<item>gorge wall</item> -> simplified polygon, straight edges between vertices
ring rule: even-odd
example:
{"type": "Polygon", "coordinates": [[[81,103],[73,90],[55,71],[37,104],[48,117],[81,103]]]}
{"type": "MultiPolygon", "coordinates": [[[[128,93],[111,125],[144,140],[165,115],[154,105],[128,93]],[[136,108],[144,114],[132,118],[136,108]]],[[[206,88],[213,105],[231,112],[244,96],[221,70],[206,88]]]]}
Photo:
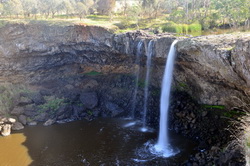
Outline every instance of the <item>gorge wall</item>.
{"type": "MultiPolygon", "coordinates": [[[[172,42],[177,39],[177,54],[174,71],[172,103],[170,108],[171,114],[170,118],[171,122],[170,127],[177,132],[198,140],[200,149],[207,149],[213,151],[215,145],[219,147],[226,143],[228,134],[223,130],[226,124],[220,116],[211,114],[199,107],[199,104],[222,105],[228,108],[239,106],[249,101],[250,68],[248,64],[250,60],[250,35],[245,33],[195,37],[190,38],[184,37],[177,37],[172,34],[151,35],[142,31],[130,32],[122,34],[114,34],[108,30],[100,27],[83,25],[61,26],[38,24],[8,24],[0,28],[0,125],[4,116],[10,116],[18,120],[14,124],[13,129],[22,129],[24,125],[34,125],[41,121],[46,125],[50,125],[56,122],[61,123],[82,118],[90,120],[96,117],[106,117],[129,116],[132,108],[135,85],[135,76],[134,72],[139,66],[135,63],[136,55],[138,51],[138,44],[142,41],[140,71],[138,92],[136,100],[136,118],[140,119],[142,115],[145,80],[147,47],[148,43],[153,40],[152,52],[153,56],[151,71],[152,75],[149,88],[148,111],[147,121],[156,128],[158,121],[161,84],[166,61],[166,57],[172,42]]],[[[205,151],[198,154],[193,161],[201,165],[205,163],[215,164],[224,164],[224,159],[219,157],[230,153],[225,152],[214,157],[201,158],[198,156],[209,156],[211,152],[205,151]]],[[[233,156],[227,156],[229,161],[233,156]]],[[[221,152],[216,150],[216,154],[221,152]]]]}
{"type": "MultiPolygon", "coordinates": [[[[139,41],[143,41],[147,44],[149,40],[154,40],[154,46],[153,55],[159,59],[166,57],[171,43],[176,39],[180,41],[176,44],[177,52],[176,66],[174,76],[175,81],[173,87],[178,87],[186,91],[198,101],[203,104],[218,105],[224,105],[228,107],[239,106],[239,100],[245,101],[248,100],[247,94],[249,93],[249,68],[248,66],[250,46],[249,44],[250,40],[250,35],[247,33],[216,35],[205,36],[189,38],[181,37],[174,37],[168,34],[165,34],[150,36],[138,33],[130,33],[118,35],[115,36],[115,43],[113,47],[123,53],[131,54],[135,54],[136,47],[139,41]]],[[[161,62],[165,60],[157,60],[161,62]]]]}
{"type": "MultiPolygon", "coordinates": [[[[248,100],[247,94],[249,90],[250,73],[248,65],[250,48],[250,36],[244,33],[236,34],[229,34],[213,36],[204,36],[191,38],[181,37],[176,37],[171,34],[149,35],[148,33],[140,31],[121,34],[114,34],[106,29],[100,27],[80,25],[64,26],[53,26],[33,24],[8,24],[0,29],[0,83],[10,82],[16,84],[24,83],[29,85],[30,90],[42,91],[38,94],[55,93],[61,97],[70,96],[70,102],[75,102],[81,98],[81,93],[89,93],[97,97],[92,97],[95,106],[85,109],[93,109],[96,105],[103,106],[112,112],[117,109],[118,110],[130,109],[134,84],[135,56],[131,56],[137,54],[137,46],[140,41],[144,43],[142,49],[141,54],[142,60],[140,78],[141,89],[143,89],[143,83],[145,78],[146,48],[150,40],[154,40],[153,49],[153,63],[151,84],[154,96],[149,101],[154,108],[154,112],[158,112],[158,98],[167,54],[173,40],[178,39],[177,50],[176,67],[174,73],[174,78],[173,89],[185,91],[201,104],[224,105],[228,108],[242,104],[238,100],[248,100]],[[49,92],[43,92],[49,89],[49,92]],[[125,88],[122,90],[118,88],[125,88]]],[[[143,97],[143,92],[139,92],[138,104],[143,105],[141,98],[143,97]]]]}

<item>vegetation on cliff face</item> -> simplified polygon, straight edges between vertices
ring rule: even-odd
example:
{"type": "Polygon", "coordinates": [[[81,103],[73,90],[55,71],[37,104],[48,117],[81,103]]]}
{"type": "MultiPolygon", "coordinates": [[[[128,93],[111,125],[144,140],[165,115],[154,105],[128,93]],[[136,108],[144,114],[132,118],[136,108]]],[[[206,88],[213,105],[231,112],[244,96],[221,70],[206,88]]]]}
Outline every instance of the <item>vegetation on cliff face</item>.
{"type": "Polygon", "coordinates": [[[64,20],[71,21],[79,23],[80,18],[81,23],[92,24],[105,25],[112,28],[124,30],[151,28],[158,32],[160,30],[179,33],[185,33],[202,30],[201,28],[205,30],[216,27],[233,28],[243,26],[248,30],[250,27],[250,2],[246,0],[167,0],[2,0],[0,3],[0,16],[5,19],[9,19],[18,18],[31,20],[35,19],[64,20]]]}

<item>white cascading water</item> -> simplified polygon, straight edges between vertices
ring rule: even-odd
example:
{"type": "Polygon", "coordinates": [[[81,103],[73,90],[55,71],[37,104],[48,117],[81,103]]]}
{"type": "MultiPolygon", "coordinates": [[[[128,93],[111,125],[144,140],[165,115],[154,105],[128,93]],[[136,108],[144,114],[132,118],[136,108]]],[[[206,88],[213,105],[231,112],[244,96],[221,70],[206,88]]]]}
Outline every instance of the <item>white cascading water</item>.
{"type": "Polygon", "coordinates": [[[146,119],[147,115],[147,111],[148,97],[148,89],[150,77],[151,66],[151,62],[153,51],[154,40],[150,40],[149,44],[148,45],[146,53],[147,55],[147,62],[146,67],[147,71],[146,72],[145,84],[144,91],[144,105],[143,110],[144,108],[143,117],[143,126],[141,130],[141,131],[146,132],[147,130],[146,119]]]}
{"type": "Polygon", "coordinates": [[[156,152],[161,153],[163,157],[169,157],[174,155],[178,152],[174,152],[173,148],[170,146],[168,132],[168,114],[169,106],[170,94],[172,78],[174,65],[175,55],[176,50],[175,49],[175,45],[177,42],[177,40],[175,40],[172,44],[169,51],[167,59],[167,61],[164,73],[162,84],[161,96],[160,103],[160,120],[159,135],[157,144],[154,147],[156,151],[156,152]]]}
{"type": "Polygon", "coordinates": [[[135,88],[133,96],[132,105],[132,111],[131,116],[134,120],[135,116],[135,110],[136,100],[138,89],[139,76],[140,70],[141,49],[143,45],[143,41],[140,41],[137,46],[136,58],[135,63],[137,66],[135,72],[136,79],[135,82],[135,88]]]}

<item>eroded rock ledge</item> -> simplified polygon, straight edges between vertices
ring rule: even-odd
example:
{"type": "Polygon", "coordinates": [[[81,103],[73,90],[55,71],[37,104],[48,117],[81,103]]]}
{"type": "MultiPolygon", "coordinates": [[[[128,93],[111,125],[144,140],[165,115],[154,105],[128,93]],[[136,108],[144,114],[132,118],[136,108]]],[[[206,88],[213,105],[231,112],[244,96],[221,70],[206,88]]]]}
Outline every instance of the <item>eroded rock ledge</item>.
{"type": "Polygon", "coordinates": [[[232,34],[204,36],[182,40],[177,45],[178,56],[177,61],[177,74],[175,74],[176,80],[187,83],[190,87],[190,93],[203,103],[221,105],[232,107],[235,106],[239,106],[239,102],[236,98],[243,100],[247,100],[245,93],[249,93],[249,77],[250,71],[248,66],[250,47],[250,35],[247,33],[241,33],[237,34],[232,34]]]}
{"type": "MultiPolygon", "coordinates": [[[[223,105],[229,108],[240,105],[239,99],[245,102],[249,99],[246,94],[250,92],[249,86],[250,72],[248,65],[250,48],[250,37],[249,33],[241,33],[218,35],[205,36],[188,38],[180,37],[175,37],[169,34],[153,35],[148,35],[142,32],[136,32],[134,33],[129,33],[117,35],[114,38],[113,47],[120,52],[131,55],[136,55],[138,43],[141,41],[145,44],[141,54],[146,55],[147,44],[150,40],[154,40],[153,55],[157,58],[166,57],[173,39],[179,40],[176,45],[177,49],[177,53],[176,66],[174,76],[174,86],[176,87],[180,85],[185,86],[185,90],[198,101],[203,104],[219,105],[223,105]]],[[[156,66],[160,66],[158,62],[156,66]]]]}

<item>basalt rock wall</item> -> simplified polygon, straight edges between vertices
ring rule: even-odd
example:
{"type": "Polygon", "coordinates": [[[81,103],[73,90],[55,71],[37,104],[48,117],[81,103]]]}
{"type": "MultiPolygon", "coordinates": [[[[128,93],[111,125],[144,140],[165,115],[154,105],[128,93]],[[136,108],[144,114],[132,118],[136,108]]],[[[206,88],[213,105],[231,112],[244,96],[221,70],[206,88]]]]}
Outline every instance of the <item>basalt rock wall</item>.
{"type": "Polygon", "coordinates": [[[163,74],[161,71],[163,70],[161,66],[164,66],[165,60],[171,44],[175,40],[179,40],[176,45],[177,51],[177,56],[175,64],[174,79],[173,88],[186,91],[194,98],[202,104],[217,105],[224,105],[229,108],[236,106],[240,106],[242,102],[246,102],[250,99],[247,96],[250,90],[249,85],[250,74],[248,64],[249,63],[250,41],[250,35],[246,33],[242,33],[219,35],[204,36],[187,38],[185,37],[175,37],[168,34],[154,35],[150,35],[140,32],[136,32],[134,33],[129,33],[117,35],[113,38],[113,48],[125,54],[136,55],[139,43],[139,42],[143,42],[144,46],[142,49],[141,54],[145,56],[147,55],[147,48],[149,41],[153,40],[153,56],[155,57],[156,61],[155,67],[157,71],[153,74],[158,75],[159,83],[163,74]]]}
{"type": "MultiPolygon", "coordinates": [[[[86,92],[84,82],[91,82],[90,88],[86,91],[96,91],[102,87],[110,87],[111,101],[119,90],[108,86],[104,82],[111,82],[107,75],[118,74],[128,75],[123,78],[129,82],[127,89],[131,89],[123,101],[129,103],[132,98],[132,91],[135,67],[135,55],[138,54],[138,46],[140,42],[143,43],[139,53],[142,58],[141,65],[140,81],[143,82],[145,78],[146,57],[148,50],[148,42],[153,41],[152,53],[153,57],[151,86],[157,89],[152,93],[158,95],[152,97],[152,103],[158,97],[167,54],[171,44],[175,39],[179,40],[176,46],[177,50],[176,67],[174,73],[173,89],[182,90],[188,92],[191,96],[202,104],[223,105],[230,107],[239,105],[239,100],[247,101],[246,95],[249,91],[249,82],[250,76],[248,64],[250,48],[249,44],[250,38],[248,34],[239,34],[195,37],[193,38],[175,37],[171,34],[149,35],[148,33],[139,31],[122,34],[114,34],[106,29],[100,27],[79,25],[65,26],[53,26],[33,24],[10,24],[0,28],[0,82],[24,83],[23,82],[42,88],[48,88],[55,87],[60,90],[65,89],[80,89],[86,92]],[[94,79],[93,73],[103,78],[94,79]],[[80,79],[81,75],[85,80],[80,79]],[[78,78],[73,79],[74,75],[78,78]],[[98,80],[98,83],[92,83],[98,80]]],[[[108,89],[98,93],[99,96],[106,96],[108,89]]],[[[112,83],[116,86],[124,86],[119,83],[112,83]]],[[[122,101],[117,103],[123,107],[122,101]]]]}
{"type": "MultiPolygon", "coordinates": [[[[0,102],[0,116],[4,116],[7,112],[18,121],[14,123],[15,129],[22,129],[24,125],[35,125],[39,122],[45,122],[44,125],[50,125],[56,122],[60,123],[83,118],[90,120],[96,117],[106,117],[129,116],[133,103],[135,103],[135,118],[142,118],[147,53],[151,51],[153,55],[149,90],[147,122],[158,122],[161,84],[167,56],[171,44],[175,39],[179,40],[176,45],[177,53],[172,87],[174,91],[170,108],[171,114],[170,119],[171,123],[170,127],[177,132],[198,140],[200,149],[219,149],[211,145],[221,146],[228,136],[222,131],[226,124],[220,117],[200,108],[195,101],[202,104],[223,105],[229,107],[238,106],[249,100],[250,68],[248,64],[250,60],[250,36],[244,33],[228,35],[193,37],[193,38],[176,37],[170,34],[152,35],[140,31],[121,34],[114,34],[106,29],[100,27],[79,25],[65,26],[53,26],[33,24],[10,24],[0,28],[0,96],[3,101],[0,102]],[[135,102],[132,101],[135,87],[135,70],[139,67],[135,60],[138,53],[141,57],[138,92],[135,102]],[[152,50],[148,49],[149,41],[153,42],[152,50]],[[220,145],[216,144],[220,138],[225,138],[220,145]],[[140,42],[143,46],[138,50],[140,42]],[[3,103],[10,103],[13,105],[7,105],[3,103]]],[[[196,156],[195,165],[204,165],[208,163],[203,156],[203,151],[196,156]]],[[[211,166],[215,162],[210,158],[211,166]]],[[[154,123],[153,127],[158,126],[154,123]]]]}
{"type": "Polygon", "coordinates": [[[248,99],[247,95],[250,89],[249,84],[249,67],[250,35],[246,33],[240,33],[238,34],[214,35],[185,39],[177,43],[177,49],[178,53],[175,78],[179,82],[185,82],[187,86],[186,88],[189,92],[192,95],[202,103],[209,104],[231,106],[238,106],[242,104],[241,100],[246,103],[248,99]]]}

